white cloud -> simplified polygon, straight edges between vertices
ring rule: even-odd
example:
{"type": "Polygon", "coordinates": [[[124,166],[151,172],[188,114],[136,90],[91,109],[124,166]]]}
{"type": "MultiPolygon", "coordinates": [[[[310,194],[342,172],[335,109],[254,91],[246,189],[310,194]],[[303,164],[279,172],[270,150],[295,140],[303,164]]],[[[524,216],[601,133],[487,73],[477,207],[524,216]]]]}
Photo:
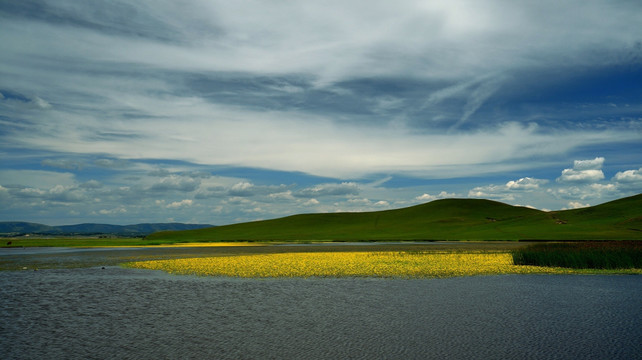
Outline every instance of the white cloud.
{"type": "Polygon", "coordinates": [[[120,160],[108,159],[98,159],[94,161],[94,165],[101,167],[114,169],[119,168],[123,168],[127,166],[128,166],[128,164],[126,160],[118,159],[120,160]]]}
{"type": "Polygon", "coordinates": [[[51,108],[51,104],[50,104],[46,101],[43,99],[36,96],[31,100],[31,104],[35,107],[39,109],[47,109],[51,108]]]}
{"type": "Polygon", "coordinates": [[[482,198],[489,199],[497,199],[503,201],[515,201],[515,195],[511,193],[505,185],[488,185],[486,186],[482,186],[476,187],[472,189],[468,192],[468,197],[482,198]]]}
{"type": "Polygon", "coordinates": [[[271,199],[278,200],[295,200],[295,198],[293,195],[291,190],[286,190],[288,191],[273,193],[272,193],[267,196],[271,199]]]}
{"type": "MultiPolygon", "coordinates": [[[[340,178],[352,178],[375,172],[401,172],[434,177],[449,173],[449,167],[459,167],[458,171],[473,175],[477,169],[474,165],[484,163],[486,171],[507,161],[525,157],[557,154],[585,144],[596,144],[620,135],[623,139],[632,138],[632,134],[615,134],[607,132],[558,132],[554,134],[539,133],[535,128],[508,122],[488,130],[465,134],[423,134],[401,129],[374,126],[366,129],[350,124],[336,125],[328,118],[293,112],[258,113],[202,103],[196,104],[185,114],[179,105],[176,109],[149,109],[154,115],[168,120],[155,120],[153,124],[141,121],[131,126],[130,131],[142,138],[136,142],[116,138],[90,142],[92,134],[76,133],[63,134],[57,139],[33,134],[20,139],[32,146],[58,151],[86,152],[88,148],[98,152],[108,152],[117,157],[131,157],[133,153],[141,157],[160,159],[175,158],[202,164],[211,164],[214,159],[218,162],[289,171],[302,171],[310,174],[340,178]],[[190,118],[177,128],[176,122],[186,117],[190,118]],[[219,120],[212,122],[210,114],[219,114],[219,120]]],[[[94,132],[103,132],[108,124],[98,123],[83,128],[94,132]]],[[[513,162],[516,169],[529,166],[522,162],[513,162]]]]}
{"type": "Polygon", "coordinates": [[[185,207],[188,207],[192,205],[193,204],[193,200],[189,199],[184,199],[184,200],[173,202],[165,206],[167,207],[165,208],[174,209],[185,207]]]}
{"type": "Polygon", "coordinates": [[[35,199],[40,200],[43,204],[52,202],[59,203],[76,203],[83,202],[88,200],[87,192],[84,189],[74,185],[62,185],[58,184],[47,189],[28,187],[16,187],[2,188],[7,190],[7,194],[12,196],[19,201],[22,199],[35,199]]]}
{"type": "Polygon", "coordinates": [[[612,199],[622,195],[621,193],[620,184],[606,183],[608,184],[594,183],[581,183],[571,186],[564,186],[555,188],[547,189],[547,193],[559,199],[564,199],[576,201],[591,199],[612,199]]]}
{"type": "Polygon", "coordinates": [[[69,186],[75,184],[75,178],[74,174],[65,172],[64,173],[51,171],[31,170],[0,170],[0,185],[18,185],[37,188],[50,188],[57,185],[69,186]]]}
{"type": "Polygon", "coordinates": [[[573,169],[576,170],[580,171],[585,170],[600,170],[602,167],[605,160],[605,158],[603,157],[596,157],[595,159],[589,160],[575,160],[574,163],[573,169]]]}
{"type": "Polygon", "coordinates": [[[221,186],[206,186],[204,187],[202,186],[195,192],[194,197],[197,199],[220,198],[225,196],[226,194],[225,188],[221,186]]]}
{"type": "Polygon", "coordinates": [[[642,168],[636,170],[628,170],[621,172],[616,173],[612,180],[617,182],[619,184],[623,185],[627,187],[642,187],[642,168]]]}
{"type": "Polygon", "coordinates": [[[121,206],[119,207],[118,207],[110,209],[102,209],[98,211],[99,214],[104,215],[112,215],[123,214],[127,213],[127,209],[125,207],[121,206]]]}
{"type": "Polygon", "coordinates": [[[561,176],[556,180],[559,182],[566,182],[587,183],[596,182],[604,179],[604,175],[601,169],[605,159],[602,157],[598,157],[592,160],[575,160],[573,169],[563,169],[561,176]]]}
{"type": "Polygon", "coordinates": [[[434,199],[435,197],[427,193],[425,193],[421,195],[416,197],[415,199],[421,201],[430,201],[434,199]]]}
{"type": "Polygon", "coordinates": [[[587,203],[583,203],[576,201],[570,201],[568,204],[568,208],[571,209],[575,209],[588,207],[591,205],[587,203]]]}
{"type": "Polygon", "coordinates": [[[595,183],[589,185],[589,188],[593,191],[599,194],[604,193],[613,192],[617,192],[619,187],[615,184],[610,183],[608,184],[603,184],[595,183]]]}
{"type": "Polygon", "coordinates": [[[148,176],[162,177],[166,177],[171,175],[171,173],[169,170],[165,169],[156,169],[147,173],[148,176]]]}
{"type": "Polygon", "coordinates": [[[283,184],[279,185],[256,185],[247,181],[242,181],[232,185],[232,186],[226,189],[227,195],[232,196],[241,197],[262,196],[265,198],[277,200],[283,200],[293,197],[291,190],[287,190],[292,187],[283,184]]]}
{"type": "Polygon", "coordinates": [[[436,199],[451,198],[456,196],[456,194],[454,193],[449,193],[445,191],[441,191],[439,194],[435,195],[431,195],[427,193],[425,193],[421,195],[416,197],[415,200],[422,201],[431,201],[436,199]]]}
{"type": "Polygon", "coordinates": [[[254,185],[251,183],[243,181],[233,185],[229,190],[228,193],[233,196],[250,196],[254,194],[254,185]]]}
{"type": "Polygon", "coordinates": [[[386,207],[391,206],[389,202],[384,200],[374,201],[374,202],[366,198],[352,198],[354,199],[349,199],[348,198],[347,203],[351,205],[362,206],[366,206],[366,208],[362,208],[366,211],[369,209],[367,207],[375,206],[373,207],[386,207]]]}
{"type": "Polygon", "coordinates": [[[86,200],[85,192],[75,186],[67,186],[57,185],[48,190],[47,198],[52,201],[69,202],[78,202],[86,200]]]}
{"type": "Polygon", "coordinates": [[[190,192],[195,190],[199,187],[200,183],[200,179],[195,179],[191,177],[187,176],[181,176],[173,174],[172,175],[162,178],[157,182],[150,186],[150,190],[155,191],[173,191],[190,192]]]}
{"type": "Polygon", "coordinates": [[[602,170],[582,170],[578,171],[573,169],[564,169],[561,176],[557,180],[561,182],[595,182],[604,179],[604,175],[602,170]]]}
{"type": "Polygon", "coordinates": [[[502,79],[500,77],[496,77],[489,80],[484,81],[471,92],[464,107],[464,112],[459,120],[450,128],[452,129],[457,127],[464,123],[500,88],[502,79]]]}
{"type": "Polygon", "coordinates": [[[587,196],[586,192],[579,187],[575,186],[567,186],[569,187],[564,187],[553,189],[547,189],[547,192],[557,198],[562,199],[583,199],[587,196]]]}
{"type": "Polygon", "coordinates": [[[512,180],[506,183],[506,188],[510,190],[532,190],[539,189],[540,185],[543,185],[549,182],[545,179],[538,179],[527,177],[525,177],[515,181],[512,180]]]}
{"type": "Polygon", "coordinates": [[[346,201],[350,204],[361,205],[370,205],[371,203],[371,201],[369,199],[365,198],[355,198],[351,199],[349,199],[346,201]]]}
{"type": "Polygon", "coordinates": [[[319,201],[313,198],[304,202],[303,205],[308,206],[315,205],[319,205],[320,203],[319,201]]]}
{"type": "Polygon", "coordinates": [[[515,201],[517,197],[521,197],[522,193],[531,192],[540,189],[540,186],[547,184],[549,180],[528,177],[524,177],[517,180],[511,180],[503,185],[497,185],[491,184],[491,185],[475,187],[468,192],[468,197],[484,198],[497,199],[503,201],[515,201]]]}
{"type": "Polygon", "coordinates": [[[265,211],[262,208],[257,206],[258,207],[250,208],[243,208],[242,211],[246,213],[262,213],[265,211]]]}
{"type": "MultiPolygon", "coordinates": [[[[534,206],[530,205],[514,204],[516,206],[526,207],[527,208],[539,210],[539,209],[534,206]]],[[[548,211],[550,210],[540,209],[543,211],[548,211]]]]}
{"type": "Polygon", "coordinates": [[[62,159],[46,159],[42,161],[42,165],[47,166],[71,170],[77,169],[81,169],[85,166],[82,162],[74,160],[62,159]]]}
{"type": "MultiPolygon", "coordinates": [[[[566,60],[573,63],[587,61],[581,57],[597,45],[609,49],[629,39],[638,39],[636,11],[624,6],[592,6],[574,0],[551,6],[551,2],[513,3],[491,1],[439,2],[400,1],[393,6],[384,1],[370,1],[366,8],[362,2],[284,3],[201,1],[184,4],[179,11],[171,3],[159,4],[140,1],[132,4],[133,10],[147,15],[155,21],[147,23],[129,22],[135,32],[150,34],[156,32],[172,38],[178,43],[164,43],[139,36],[131,38],[78,30],[70,26],[58,27],[30,24],[30,31],[23,35],[17,31],[25,29],[9,21],[5,26],[6,40],[17,37],[10,43],[27,55],[51,43],[60,43],[62,48],[49,50],[58,55],[67,54],[71,57],[105,58],[118,63],[134,63],[156,68],[179,68],[192,71],[216,70],[279,74],[285,72],[315,74],[322,84],[353,76],[377,76],[412,72],[417,74],[454,78],[465,76],[473,72],[485,72],[537,62],[566,60]],[[21,44],[20,40],[29,35],[35,38],[30,46],[21,44]],[[585,6],[581,14],[576,13],[577,6],[585,6]],[[560,32],[565,34],[563,41],[559,36],[560,32]]],[[[96,20],[104,29],[118,26],[102,20],[96,20]]]]}
{"type": "Polygon", "coordinates": [[[359,185],[353,182],[342,182],[344,183],[336,184],[331,183],[325,184],[321,184],[306,188],[296,192],[294,196],[303,197],[309,197],[314,198],[322,196],[336,196],[355,195],[359,193],[359,185]]]}
{"type": "MultiPolygon", "coordinates": [[[[176,159],[202,164],[228,164],[301,172],[349,180],[373,173],[409,173],[432,177],[445,176],[454,166],[467,175],[478,175],[476,164],[485,164],[485,171],[497,171],[505,161],[557,154],[579,147],[618,139],[622,141],[636,139],[636,133],[611,130],[553,131],[545,133],[509,122],[466,134],[418,131],[402,121],[400,126],[368,124],[368,128],[354,125],[350,116],[273,106],[267,111],[211,98],[209,91],[197,92],[176,77],[195,78],[205,74],[242,74],[250,78],[292,76],[308,79],[327,92],[335,91],[338,84],[361,78],[413,78],[443,85],[426,89],[429,107],[457,99],[462,101],[455,127],[472,121],[472,116],[492,97],[512,70],[561,62],[570,66],[590,58],[596,62],[606,61],[596,54],[611,54],[610,49],[619,49],[640,38],[640,29],[623,19],[634,19],[633,12],[617,7],[588,6],[577,16],[574,2],[553,6],[549,3],[519,4],[464,2],[465,6],[443,2],[386,4],[334,3],[335,6],[291,3],[242,5],[225,2],[194,2],[177,11],[173,5],[138,1],[129,5],[154,21],[120,23],[94,19],[100,26],[89,29],[35,21],[4,19],[0,40],[6,47],[0,57],[7,70],[2,75],[7,88],[25,88],[56,105],[46,114],[20,112],[20,117],[38,124],[6,135],[7,144],[17,147],[83,154],[89,153],[122,158],[176,159]],[[47,59],[47,66],[35,66],[23,59],[47,59]],[[84,71],[65,59],[79,59],[84,71]],[[157,33],[175,41],[159,41],[157,33]],[[564,42],[553,34],[565,33],[564,42]],[[137,76],[141,68],[151,71],[137,76]],[[99,31],[114,28],[123,32],[99,31]],[[52,66],[64,70],[51,72],[52,66]]],[[[93,19],[95,13],[89,4],[75,11],[93,19]]],[[[52,3],[62,17],[71,11],[64,6],[52,3]]],[[[275,84],[279,88],[306,88],[299,85],[275,84]]],[[[526,168],[527,164],[512,161],[514,169],[526,168]]],[[[231,89],[225,96],[243,97],[231,89]]],[[[117,13],[118,7],[105,5],[106,9],[117,13]]],[[[102,159],[96,165],[113,166],[102,159]]]]}
{"type": "Polygon", "coordinates": [[[79,185],[81,188],[92,189],[97,189],[103,187],[103,184],[99,181],[92,179],[79,185]]]}
{"type": "Polygon", "coordinates": [[[36,188],[23,188],[14,193],[21,197],[32,197],[36,198],[45,196],[47,193],[46,191],[36,188]]]}

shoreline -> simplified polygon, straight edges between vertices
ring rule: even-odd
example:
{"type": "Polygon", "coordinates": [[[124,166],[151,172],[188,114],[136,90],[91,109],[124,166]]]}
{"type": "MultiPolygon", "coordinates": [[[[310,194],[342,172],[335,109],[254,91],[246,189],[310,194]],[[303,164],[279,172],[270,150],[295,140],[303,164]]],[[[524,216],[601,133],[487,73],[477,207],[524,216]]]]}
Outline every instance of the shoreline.
{"type": "MultiPolygon", "coordinates": [[[[120,266],[136,262],[140,263],[156,261],[184,262],[189,260],[195,263],[208,261],[216,263],[234,258],[247,259],[252,263],[264,259],[276,259],[286,257],[301,259],[308,257],[323,261],[350,256],[374,258],[383,254],[404,256],[408,259],[423,257],[442,257],[481,254],[490,256],[509,255],[515,250],[533,244],[524,242],[489,241],[449,241],[447,242],[386,242],[352,243],[346,242],[334,243],[330,242],[316,243],[236,243],[188,243],[145,246],[93,247],[46,247],[0,248],[0,270],[31,270],[120,266]]],[[[563,273],[586,274],[642,274],[642,269],[602,270],[583,270],[569,269],[563,273]]],[[[308,272],[306,277],[325,276],[308,272]]],[[[489,271],[489,275],[505,273],[502,271],[489,271]]],[[[542,273],[550,272],[544,267],[540,267],[542,273]]],[[[368,273],[360,273],[360,277],[368,277],[368,273]]],[[[419,274],[411,277],[432,277],[419,274]]],[[[337,266],[341,261],[327,266],[337,266]]],[[[373,272],[372,277],[381,277],[373,272]]]]}

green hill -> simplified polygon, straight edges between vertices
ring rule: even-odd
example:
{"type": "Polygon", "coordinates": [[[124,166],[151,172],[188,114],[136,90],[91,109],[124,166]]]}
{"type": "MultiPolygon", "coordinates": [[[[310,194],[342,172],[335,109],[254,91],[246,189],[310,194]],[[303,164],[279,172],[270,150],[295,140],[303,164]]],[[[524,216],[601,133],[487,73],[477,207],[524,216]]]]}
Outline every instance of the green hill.
{"type": "Polygon", "coordinates": [[[269,220],[235,224],[195,230],[158,232],[146,237],[151,240],[196,241],[289,241],[325,240],[346,241],[391,240],[525,240],[529,239],[560,240],[642,239],[642,194],[583,209],[548,212],[481,199],[445,199],[400,209],[373,212],[305,214],[269,220]]]}

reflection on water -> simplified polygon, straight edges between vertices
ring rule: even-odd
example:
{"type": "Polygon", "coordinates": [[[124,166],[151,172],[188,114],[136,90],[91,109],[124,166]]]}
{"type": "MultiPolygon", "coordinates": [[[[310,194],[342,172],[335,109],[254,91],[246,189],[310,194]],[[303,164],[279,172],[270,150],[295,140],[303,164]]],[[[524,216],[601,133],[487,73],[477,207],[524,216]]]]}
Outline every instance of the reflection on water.
{"type": "Polygon", "coordinates": [[[173,276],[158,272],[111,267],[0,272],[0,359],[65,358],[195,358],[240,359],[291,358],[329,359],[418,358],[459,358],[634,359],[642,352],[642,282],[639,276],[494,276],[442,279],[403,280],[381,279],[236,279],[208,277],[173,276]]]}

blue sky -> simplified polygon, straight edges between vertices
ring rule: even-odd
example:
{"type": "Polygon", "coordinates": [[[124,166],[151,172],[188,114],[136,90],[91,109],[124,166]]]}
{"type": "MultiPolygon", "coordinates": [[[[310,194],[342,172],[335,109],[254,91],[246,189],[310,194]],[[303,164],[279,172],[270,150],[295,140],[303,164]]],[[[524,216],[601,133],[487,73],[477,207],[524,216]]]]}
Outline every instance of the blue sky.
{"type": "Polygon", "coordinates": [[[222,224],[278,217],[298,213],[378,210],[403,207],[446,197],[485,198],[547,210],[589,206],[642,192],[642,16],[642,3],[634,1],[394,1],[186,1],[0,1],[0,221],[31,221],[54,225],[93,222],[121,224],[171,221],[222,224]]]}

